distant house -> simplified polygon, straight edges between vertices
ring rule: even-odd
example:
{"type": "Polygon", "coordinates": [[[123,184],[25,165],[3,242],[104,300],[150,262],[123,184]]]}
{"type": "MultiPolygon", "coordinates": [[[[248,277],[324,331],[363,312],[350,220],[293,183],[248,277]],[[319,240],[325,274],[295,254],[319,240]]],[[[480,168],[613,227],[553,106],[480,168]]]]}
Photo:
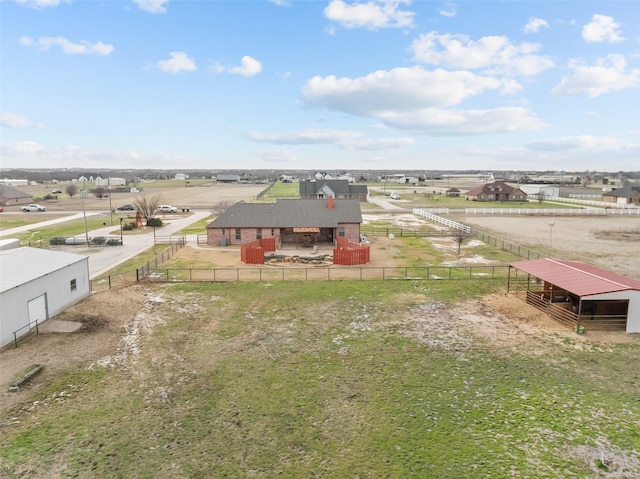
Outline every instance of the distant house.
{"type": "Polygon", "coordinates": [[[488,202],[518,202],[527,201],[527,194],[520,189],[509,185],[502,181],[497,181],[485,184],[471,190],[466,193],[466,200],[488,202]]]}
{"type": "Polygon", "coordinates": [[[326,172],[315,172],[313,176],[317,180],[329,179],[333,179],[332,175],[326,172]]]}
{"type": "Polygon", "coordinates": [[[175,180],[179,180],[184,181],[189,178],[189,175],[182,173],[176,173],[174,178],[175,180]]]}
{"type": "Polygon", "coordinates": [[[311,240],[314,244],[325,243],[334,244],[335,239],[343,238],[356,243],[360,243],[360,228],[362,218],[359,200],[338,200],[328,197],[326,201],[294,199],[280,199],[273,203],[250,203],[242,202],[236,203],[207,226],[207,244],[216,246],[220,245],[245,244],[259,239],[274,238],[279,248],[284,244],[296,245],[304,241],[311,240]]]}
{"type": "Polygon", "coordinates": [[[52,251],[42,248],[19,247],[0,251],[0,266],[2,273],[0,280],[0,347],[10,343],[14,340],[14,331],[17,338],[88,296],[90,291],[88,256],[52,251]]]}
{"type": "Polygon", "coordinates": [[[301,199],[325,199],[329,197],[336,199],[357,199],[361,201],[367,201],[368,189],[367,185],[356,185],[350,184],[348,180],[304,180],[299,183],[299,192],[301,199]]]}
{"type": "Polygon", "coordinates": [[[217,182],[222,183],[236,183],[240,181],[240,175],[232,174],[221,174],[216,177],[217,182]]]}
{"type": "Polygon", "coordinates": [[[33,196],[30,194],[21,191],[13,187],[2,184],[0,184],[0,205],[5,206],[18,205],[31,203],[33,200],[33,196]]]}
{"type": "Polygon", "coordinates": [[[618,188],[611,191],[603,194],[602,197],[603,202],[608,202],[620,204],[640,204],[640,185],[628,185],[621,188],[618,188]]]}
{"type": "Polygon", "coordinates": [[[458,189],[454,187],[446,190],[446,192],[445,192],[447,197],[459,197],[461,193],[462,192],[458,189]]]}

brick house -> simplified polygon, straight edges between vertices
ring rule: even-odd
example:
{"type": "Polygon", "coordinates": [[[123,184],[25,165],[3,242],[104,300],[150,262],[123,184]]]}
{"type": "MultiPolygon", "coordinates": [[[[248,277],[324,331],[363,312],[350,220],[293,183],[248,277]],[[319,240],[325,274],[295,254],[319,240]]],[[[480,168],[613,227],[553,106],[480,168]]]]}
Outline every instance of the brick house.
{"type": "Polygon", "coordinates": [[[527,194],[519,188],[511,186],[502,181],[495,181],[495,182],[485,184],[468,191],[466,194],[466,200],[489,202],[502,202],[506,201],[513,202],[518,202],[527,201],[527,194]]]}
{"type": "Polygon", "coordinates": [[[618,188],[611,191],[602,195],[602,199],[604,202],[608,202],[620,204],[640,204],[640,185],[628,185],[621,188],[618,188]]]}
{"type": "Polygon", "coordinates": [[[341,237],[358,244],[360,240],[360,228],[362,217],[359,201],[354,199],[344,200],[335,200],[330,196],[325,201],[297,199],[279,199],[274,203],[254,203],[238,202],[207,225],[207,244],[212,246],[238,245],[248,243],[258,239],[275,238],[277,248],[302,245],[307,246],[314,244],[334,244],[336,238],[341,237]]]}
{"type": "Polygon", "coordinates": [[[368,189],[367,185],[356,185],[350,184],[348,180],[330,180],[323,179],[319,180],[308,180],[300,181],[299,186],[299,194],[302,199],[325,199],[329,197],[336,199],[357,199],[361,201],[367,201],[368,189]]]}
{"type": "Polygon", "coordinates": [[[33,202],[33,196],[29,194],[7,185],[0,184],[0,206],[6,206],[26,204],[33,202]]]}

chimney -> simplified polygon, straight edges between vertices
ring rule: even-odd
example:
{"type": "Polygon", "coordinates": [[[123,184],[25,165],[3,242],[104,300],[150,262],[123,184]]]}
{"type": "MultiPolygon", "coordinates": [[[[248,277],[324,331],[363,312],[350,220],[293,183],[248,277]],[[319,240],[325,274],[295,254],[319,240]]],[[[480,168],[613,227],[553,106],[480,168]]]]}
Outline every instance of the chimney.
{"type": "Polygon", "coordinates": [[[333,209],[333,198],[332,196],[328,196],[328,201],[327,205],[328,209],[333,209]]]}

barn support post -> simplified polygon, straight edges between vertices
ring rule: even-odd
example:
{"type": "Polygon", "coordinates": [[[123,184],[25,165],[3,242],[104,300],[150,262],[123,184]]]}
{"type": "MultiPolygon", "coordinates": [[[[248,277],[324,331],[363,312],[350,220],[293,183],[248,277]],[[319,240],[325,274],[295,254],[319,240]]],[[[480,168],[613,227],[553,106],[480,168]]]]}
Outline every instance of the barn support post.
{"type": "Polygon", "coordinates": [[[581,326],[582,306],[582,298],[580,297],[578,305],[577,317],[576,330],[577,333],[580,334],[581,326]]]}

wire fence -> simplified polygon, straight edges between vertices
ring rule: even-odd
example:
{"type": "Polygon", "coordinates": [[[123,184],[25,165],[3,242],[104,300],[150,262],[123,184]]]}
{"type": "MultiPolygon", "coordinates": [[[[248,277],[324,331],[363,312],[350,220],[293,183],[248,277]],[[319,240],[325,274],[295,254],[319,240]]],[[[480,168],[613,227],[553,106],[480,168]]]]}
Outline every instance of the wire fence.
{"type": "Polygon", "coordinates": [[[413,279],[432,280],[498,279],[502,281],[506,280],[508,275],[508,265],[455,267],[451,266],[397,267],[381,267],[363,266],[337,267],[328,265],[317,267],[257,267],[235,268],[152,268],[145,270],[145,274],[141,281],[152,282],[220,282],[305,281],[362,280],[409,280],[413,279]]]}

